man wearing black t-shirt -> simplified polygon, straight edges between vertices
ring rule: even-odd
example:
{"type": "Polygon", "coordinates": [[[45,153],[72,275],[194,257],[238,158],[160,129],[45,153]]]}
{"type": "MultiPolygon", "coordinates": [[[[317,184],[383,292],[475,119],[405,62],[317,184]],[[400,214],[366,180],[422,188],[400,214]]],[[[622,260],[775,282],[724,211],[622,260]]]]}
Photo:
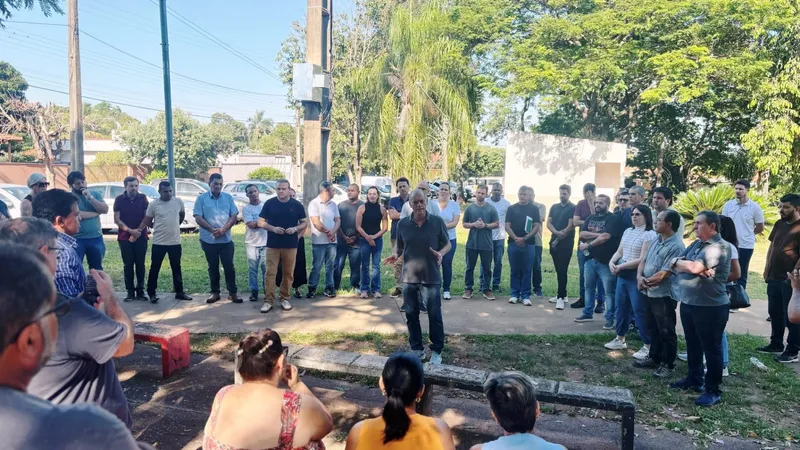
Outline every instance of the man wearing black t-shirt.
{"type": "Polygon", "coordinates": [[[530,201],[533,194],[533,189],[527,186],[520,186],[518,193],[518,202],[508,208],[505,219],[505,229],[508,234],[508,255],[511,272],[510,285],[510,296],[509,303],[514,304],[521,299],[524,306],[531,306],[530,296],[531,292],[531,280],[537,248],[535,244],[536,236],[541,228],[541,220],[538,207],[530,201]]]}
{"type": "Polygon", "coordinates": [[[556,309],[563,310],[567,299],[567,274],[574,248],[574,231],[573,218],[575,214],[575,205],[570,202],[571,187],[567,184],[559,186],[559,196],[560,202],[551,206],[547,222],[547,228],[551,232],[551,236],[549,248],[557,276],[558,289],[556,297],[550,299],[550,303],[556,303],[556,309]]]}
{"type": "Polygon", "coordinates": [[[283,268],[283,275],[279,293],[281,300],[281,307],[287,311],[292,309],[290,302],[290,288],[293,282],[294,267],[297,255],[298,237],[304,233],[308,223],[303,205],[295,199],[290,197],[288,180],[282,179],[276,183],[277,197],[268,200],[263,207],[258,222],[258,226],[268,231],[266,256],[265,303],[261,309],[261,313],[267,313],[273,308],[275,300],[275,281],[279,262],[283,268]]]}
{"type": "MultiPolygon", "coordinates": [[[[588,257],[584,265],[585,298],[591,298],[591,294],[595,289],[598,282],[602,283],[605,289],[606,319],[612,319],[615,315],[614,298],[616,281],[608,266],[609,261],[618,248],[622,231],[622,218],[618,215],[609,213],[610,198],[606,195],[600,194],[595,200],[595,214],[588,217],[581,227],[580,238],[582,242],[577,249],[588,257]]],[[[587,303],[581,316],[575,319],[576,322],[588,322],[593,320],[594,304],[587,303]]]]}

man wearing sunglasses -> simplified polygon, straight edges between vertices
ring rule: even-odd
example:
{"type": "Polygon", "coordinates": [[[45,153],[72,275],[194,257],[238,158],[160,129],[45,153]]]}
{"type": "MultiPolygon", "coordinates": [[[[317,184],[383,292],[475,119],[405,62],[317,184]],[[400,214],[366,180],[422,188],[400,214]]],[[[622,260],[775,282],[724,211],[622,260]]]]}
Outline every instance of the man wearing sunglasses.
{"type": "MultiPolygon", "coordinates": [[[[115,415],[129,427],[133,425],[127,401],[114,367],[111,357],[122,357],[132,353],[134,345],[134,328],[131,320],[120,306],[115,294],[112,281],[104,272],[92,270],[91,274],[97,285],[98,300],[93,306],[81,299],[71,299],[70,312],[57,320],[57,342],[48,362],[41,367],[37,375],[31,379],[27,389],[29,393],[56,404],[65,405],[81,403],[93,403],[115,415]]],[[[57,234],[52,225],[44,220],[36,218],[22,218],[9,221],[0,228],[0,243],[14,243],[24,246],[28,252],[38,252],[44,256],[51,274],[47,284],[52,283],[56,270],[57,256],[61,249],[56,245],[57,234]]],[[[35,290],[38,286],[33,286],[33,282],[26,282],[25,289],[35,290]]],[[[65,300],[71,297],[60,294],[65,300]]],[[[20,278],[27,280],[29,275],[20,278]]]]}
{"type": "Polygon", "coordinates": [[[2,447],[13,450],[21,449],[90,448],[138,449],[151,447],[144,444],[138,445],[122,422],[107,412],[92,405],[58,406],[27,393],[28,385],[58,348],[58,320],[70,311],[71,303],[67,297],[57,296],[48,267],[55,264],[54,259],[19,245],[0,243],[0,254],[7,265],[0,273],[0,334],[0,434],[3,440],[2,447]]]}
{"type": "Polygon", "coordinates": [[[27,180],[27,185],[31,190],[29,194],[25,196],[21,203],[21,217],[28,217],[32,216],[32,203],[35,197],[49,188],[49,183],[44,175],[40,173],[32,173],[27,180]]]}

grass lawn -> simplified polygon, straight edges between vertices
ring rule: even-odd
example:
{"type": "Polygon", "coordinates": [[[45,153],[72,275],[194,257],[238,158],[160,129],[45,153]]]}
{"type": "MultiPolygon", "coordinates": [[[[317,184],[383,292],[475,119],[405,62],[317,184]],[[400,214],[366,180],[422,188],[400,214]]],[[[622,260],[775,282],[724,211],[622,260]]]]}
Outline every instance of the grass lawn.
{"type": "MultiPolygon", "coordinates": [[[[204,293],[209,291],[207,265],[197,234],[183,234],[182,239],[183,250],[182,267],[185,290],[190,293],[204,293]]],[[[753,299],[766,299],[766,286],[761,277],[768,245],[759,243],[752,259],[749,276],[748,292],[753,299]]],[[[236,245],[235,258],[237,281],[240,293],[244,294],[248,292],[247,275],[247,264],[244,246],[245,227],[240,224],[233,228],[233,238],[236,245]]],[[[451,290],[454,295],[462,293],[464,288],[465,260],[464,244],[467,239],[468,231],[458,226],[458,244],[453,263],[453,278],[451,290]]],[[[115,240],[106,240],[107,250],[103,268],[112,276],[118,291],[124,291],[124,282],[120,252],[115,240]]],[[[556,296],[557,284],[554,267],[548,250],[549,232],[545,236],[545,245],[542,258],[542,286],[545,297],[556,296]]],[[[568,296],[575,298],[579,295],[577,257],[573,255],[569,271],[568,296]]],[[[159,278],[159,292],[167,292],[172,290],[171,273],[169,269],[168,258],[165,258],[159,278]]],[[[393,272],[392,267],[382,266],[382,292],[387,293],[394,285],[393,272]]],[[[504,257],[501,287],[508,294],[510,271],[507,256],[504,257]]],[[[306,238],[306,251],[307,269],[310,273],[312,260],[310,240],[306,238]]],[[[387,232],[384,243],[383,257],[389,256],[391,251],[391,242],[387,232]]],[[[349,285],[349,263],[347,263],[343,275],[343,285],[349,285]]],[[[476,290],[478,286],[479,266],[475,276],[476,290]]],[[[148,251],[146,267],[150,265],[150,252],[148,251]]]]}
{"type": "MultiPolygon", "coordinates": [[[[712,408],[695,407],[694,400],[697,395],[669,389],[668,383],[686,375],[686,363],[678,362],[675,376],[665,381],[653,378],[648,370],[632,368],[630,355],[641,345],[632,332],[629,336],[630,349],[623,352],[605,350],[602,345],[613,337],[605,332],[591,335],[560,335],[556,336],[512,335],[499,336],[479,335],[448,335],[444,356],[445,363],[466,367],[494,370],[518,370],[533,376],[562,381],[573,381],[627,388],[633,392],[637,406],[637,423],[668,429],[694,435],[701,441],[709,440],[710,435],[763,438],[781,442],[791,441],[800,435],[800,380],[791,369],[751,350],[765,342],[762,338],[743,335],[729,335],[731,376],[723,379],[723,402],[712,408]],[[760,371],[748,361],[754,354],[768,367],[768,372],[760,371]]],[[[361,334],[327,333],[313,334],[292,332],[282,336],[284,342],[325,347],[371,354],[388,355],[397,350],[407,350],[407,336],[402,334],[365,333],[361,334]]],[[[231,359],[235,344],[243,335],[198,334],[191,337],[193,351],[218,354],[231,359]]],[[[614,417],[614,413],[555,405],[545,405],[545,412],[579,415],[614,417]]],[[[351,381],[375,383],[356,376],[351,381]]],[[[457,391],[448,391],[447,395],[459,395],[457,391]]],[[[680,349],[686,349],[681,340],[680,349]]]]}

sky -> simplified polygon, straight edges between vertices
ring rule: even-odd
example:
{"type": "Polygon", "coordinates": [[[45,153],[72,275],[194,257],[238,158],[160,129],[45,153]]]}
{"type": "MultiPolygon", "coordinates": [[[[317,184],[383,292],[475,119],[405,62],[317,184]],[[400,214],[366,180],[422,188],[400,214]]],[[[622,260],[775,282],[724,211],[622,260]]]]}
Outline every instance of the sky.
{"type": "MultiPolygon", "coordinates": [[[[224,48],[172,15],[168,16],[170,58],[173,107],[187,110],[203,121],[214,112],[224,112],[243,122],[259,108],[276,122],[294,122],[293,112],[287,108],[286,95],[289,89],[278,78],[279,69],[275,60],[283,40],[290,33],[293,20],[305,24],[306,0],[166,0],[170,9],[253,61],[249,62],[224,48]]],[[[164,108],[164,100],[158,0],[78,0],[83,102],[96,103],[100,99],[119,104],[124,111],[141,120],[151,117],[164,108]]],[[[17,68],[31,85],[26,94],[30,100],[68,105],[68,95],[54,91],[68,92],[68,75],[66,14],[47,17],[35,6],[33,10],[17,11],[0,32],[0,58],[17,68]]]]}

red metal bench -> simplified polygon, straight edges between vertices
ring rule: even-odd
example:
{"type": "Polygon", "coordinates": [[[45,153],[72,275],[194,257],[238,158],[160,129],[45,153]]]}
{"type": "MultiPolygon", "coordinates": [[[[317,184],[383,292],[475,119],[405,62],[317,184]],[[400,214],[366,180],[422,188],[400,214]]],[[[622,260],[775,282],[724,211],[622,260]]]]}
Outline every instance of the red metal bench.
{"type": "Polygon", "coordinates": [[[189,366],[190,360],[189,332],[186,328],[174,326],[137,322],[135,325],[135,340],[157,343],[161,346],[162,358],[162,374],[163,378],[167,378],[181,369],[189,366]]]}

